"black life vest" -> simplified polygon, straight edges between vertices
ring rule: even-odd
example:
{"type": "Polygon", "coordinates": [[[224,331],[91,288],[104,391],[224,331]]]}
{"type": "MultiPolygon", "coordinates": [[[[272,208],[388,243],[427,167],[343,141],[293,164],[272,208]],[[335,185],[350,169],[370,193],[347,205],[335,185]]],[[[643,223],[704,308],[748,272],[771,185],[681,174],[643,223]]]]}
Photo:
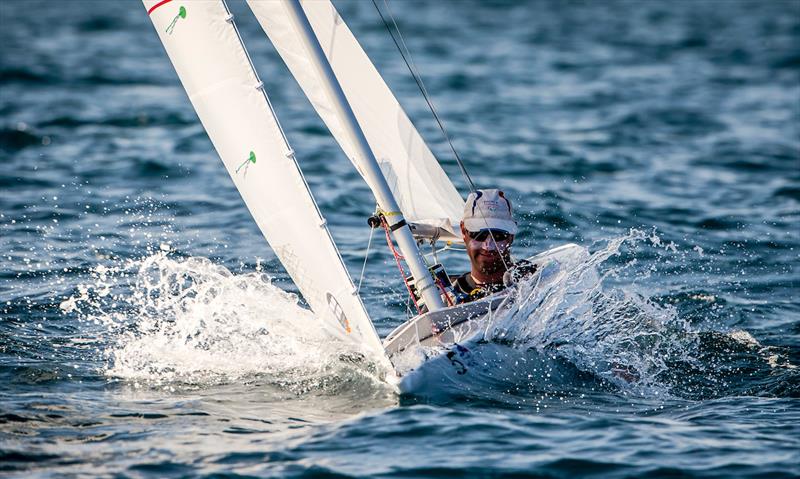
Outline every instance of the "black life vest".
{"type": "Polygon", "coordinates": [[[453,282],[454,291],[456,299],[456,304],[471,302],[485,297],[489,295],[504,290],[505,286],[502,282],[496,283],[489,283],[480,285],[476,284],[469,271],[456,278],[453,282]]]}
{"type": "Polygon", "coordinates": [[[504,276],[502,281],[497,283],[477,284],[469,271],[453,279],[452,280],[455,297],[455,303],[458,304],[471,302],[501,291],[524,277],[537,271],[537,265],[526,260],[522,260],[515,263],[504,276]]]}

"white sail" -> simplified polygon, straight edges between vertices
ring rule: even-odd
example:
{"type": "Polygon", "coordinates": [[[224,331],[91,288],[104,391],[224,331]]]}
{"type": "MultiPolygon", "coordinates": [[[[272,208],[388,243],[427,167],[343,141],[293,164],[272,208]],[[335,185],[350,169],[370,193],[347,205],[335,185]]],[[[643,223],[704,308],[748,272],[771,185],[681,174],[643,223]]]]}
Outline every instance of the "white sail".
{"type": "MultiPolygon", "coordinates": [[[[302,1],[303,8],[373,152],[406,219],[410,222],[435,226],[455,234],[463,208],[463,200],[372,63],[329,0],[302,1]]],[[[362,168],[354,145],[350,143],[317,74],[295,28],[288,15],[287,6],[283,1],[247,0],[249,5],[267,34],[307,96],[342,148],[361,173],[362,168]]]]}
{"type": "Polygon", "coordinates": [[[356,342],[385,360],[380,340],[327,229],[266,96],[225,4],[220,0],[143,0],[160,38],[197,113],[213,144],[257,224],[313,311],[329,329],[356,342]]]}

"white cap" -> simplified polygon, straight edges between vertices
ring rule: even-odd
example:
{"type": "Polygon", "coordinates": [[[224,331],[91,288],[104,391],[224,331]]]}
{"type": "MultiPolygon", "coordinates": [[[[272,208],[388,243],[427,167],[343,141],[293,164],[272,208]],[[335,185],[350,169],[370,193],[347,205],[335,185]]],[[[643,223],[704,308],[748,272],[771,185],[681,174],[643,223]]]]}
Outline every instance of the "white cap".
{"type": "Polygon", "coordinates": [[[511,234],[516,234],[518,229],[516,221],[512,217],[511,204],[502,191],[495,189],[483,189],[470,193],[467,198],[463,216],[463,224],[466,229],[473,232],[488,228],[504,230],[511,234]]]}

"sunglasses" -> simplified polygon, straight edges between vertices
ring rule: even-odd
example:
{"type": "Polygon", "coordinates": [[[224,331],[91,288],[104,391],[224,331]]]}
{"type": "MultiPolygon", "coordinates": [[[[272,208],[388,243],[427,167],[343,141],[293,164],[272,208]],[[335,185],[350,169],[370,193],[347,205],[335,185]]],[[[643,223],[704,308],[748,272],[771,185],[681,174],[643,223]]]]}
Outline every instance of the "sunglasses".
{"type": "Polygon", "coordinates": [[[497,242],[502,242],[506,241],[510,239],[512,235],[508,232],[504,230],[498,229],[492,229],[486,228],[475,232],[471,231],[467,232],[469,237],[473,240],[479,242],[485,242],[487,239],[492,238],[497,242]]]}

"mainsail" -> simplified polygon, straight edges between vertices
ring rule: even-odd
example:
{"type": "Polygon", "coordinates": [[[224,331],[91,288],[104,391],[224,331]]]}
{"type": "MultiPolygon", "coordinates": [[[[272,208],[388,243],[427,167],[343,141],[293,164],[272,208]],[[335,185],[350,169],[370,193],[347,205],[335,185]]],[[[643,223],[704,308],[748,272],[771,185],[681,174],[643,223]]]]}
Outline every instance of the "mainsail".
{"type": "MultiPolygon", "coordinates": [[[[463,200],[366,54],[329,0],[302,1],[303,9],[327,57],[386,179],[406,219],[410,222],[439,227],[454,234],[463,209],[463,200]]],[[[300,33],[290,20],[286,3],[281,1],[248,0],[248,4],[268,36],[315,108],[356,168],[361,172],[360,160],[346,134],[322,85],[322,80],[311,63],[299,39],[300,33]]]]}
{"type": "Polygon", "coordinates": [[[159,0],[142,0],[190,99],[215,148],[263,234],[314,312],[330,330],[354,341],[385,359],[380,341],[304,179],[270,104],[225,4],[220,0],[185,1],[159,0]]]}

